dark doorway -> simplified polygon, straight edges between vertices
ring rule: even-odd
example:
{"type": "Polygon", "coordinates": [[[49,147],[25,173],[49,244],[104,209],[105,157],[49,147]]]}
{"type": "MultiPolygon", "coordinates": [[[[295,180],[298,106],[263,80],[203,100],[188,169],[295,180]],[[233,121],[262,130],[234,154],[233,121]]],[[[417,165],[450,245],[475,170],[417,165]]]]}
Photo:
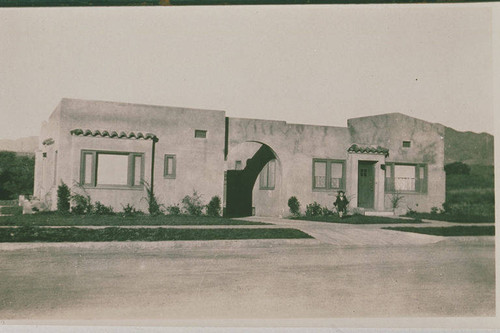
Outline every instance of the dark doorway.
{"type": "Polygon", "coordinates": [[[374,166],[375,162],[359,161],[358,168],[358,207],[365,208],[374,208],[374,185],[375,181],[374,172],[374,166]]]}
{"type": "Polygon", "coordinates": [[[277,158],[271,148],[266,145],[262,145],[252,158],[247,160],[245,169],[241,170],[227,170],[225,176],[225,185],[226,205],[224,213],[224,216],[231,217],[237,217],[252,216],[252,191],[256,180],[263,167],[271,160],[277,158]]]}

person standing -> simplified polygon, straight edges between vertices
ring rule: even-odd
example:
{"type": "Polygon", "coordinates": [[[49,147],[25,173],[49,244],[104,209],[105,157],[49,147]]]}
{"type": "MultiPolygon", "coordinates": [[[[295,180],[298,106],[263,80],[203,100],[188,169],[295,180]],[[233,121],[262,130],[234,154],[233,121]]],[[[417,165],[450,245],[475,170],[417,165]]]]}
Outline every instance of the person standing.
{"type": "Polygon", "coordinates": [[[346,197],[344,192],[343,191],[339,191],[335,202],[334,201],[334,206],[336,207],[340,218],[343,218],[343,215],[347,213],[346,212],[347,206],[349,202],[346,197]]]}

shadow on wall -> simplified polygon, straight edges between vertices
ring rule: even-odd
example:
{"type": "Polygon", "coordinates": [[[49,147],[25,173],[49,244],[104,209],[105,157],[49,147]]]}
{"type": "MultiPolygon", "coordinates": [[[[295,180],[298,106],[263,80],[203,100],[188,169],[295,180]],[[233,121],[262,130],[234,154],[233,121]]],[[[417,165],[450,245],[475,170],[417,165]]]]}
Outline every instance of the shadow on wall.
{"type": "Polygon", "coordinates": [[[278,158],[269,146],[262,144],[262,145],[252,158],[247,160],[245,169],[241,170],[228,170],[226,173],[226,205],[224,213],[224,216],[231,217],[235,217],[252,216],[252,192],[256,179],[264,167],[269,161],[278,158]]]}

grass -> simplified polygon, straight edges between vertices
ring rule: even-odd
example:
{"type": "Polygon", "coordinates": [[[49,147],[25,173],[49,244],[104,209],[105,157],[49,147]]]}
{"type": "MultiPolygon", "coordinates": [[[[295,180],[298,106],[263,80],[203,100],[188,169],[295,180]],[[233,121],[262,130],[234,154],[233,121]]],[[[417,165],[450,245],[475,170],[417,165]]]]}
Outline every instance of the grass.
{"type": "Polygon", "coordinates": [[[419,219],[424,219],[441,221],[459,223],[494,223],[496,217],[492,216],[471,215],[451,214],[445,213],[441,214],[423,213],[413,213],[407,216],[419,219]]]}
{"type": "Polygon", "coordinates": [[[451,227],[421,227],[423,228],[415,227],[386,227],[382,229],[391,230],[424,234],[449,237],[458,236],[495,236],[495,230],[494,226],[453,226],[451,227]]]}
{"type": "Polygon", "coordinates": [[[59,214],[56,212],[48,212],[28,215],[0,217],[0,225],[3,226],[114,226],[163,225],[266,225],[266,223],[236,220],[220,217],[196,216],[174,215],[161,215],[157,216],[141,215],[130,217],[124,217],[120,215],[81,215],[59,214]]]}
{"type": "Polygon", "coordinates": [[[417,219],[410,219],[392,218],[376,216],[354,215],[347,216],[342,219],[335,215],[329,215],[327,216],[318,216],[310,217],[306,216],[296,217],[290,218],[297,220],[303,220],[319,222],[337,223],[348,224],[403,224],[410,224],[423,223],[417,219]]]}
{"type": "Polygon", "coordinates": [[[18,204],[18,200],[0,200],[0,206],[13,206],[18,204]]]}
{"type": "Polygon", "coordinates": [[[4,214],[17,215],[22,215],[23,208],[19,206],[6,206],[8,207],[4,207],[0,208],[0,213],[4,214]]]}
{"type": "Polygon", "coordinates": [[[265,239],[289,239],[312,238],[311,236],[299,230],[286,228],[238,229],[179,229],[157,228],[128,228],[110,227],[102,229],[74,228],[48,228],[30,227],[8,228],[0,228],[0,242],[98,242],[121,241],[167,241],[222,240],[265,239]]]}

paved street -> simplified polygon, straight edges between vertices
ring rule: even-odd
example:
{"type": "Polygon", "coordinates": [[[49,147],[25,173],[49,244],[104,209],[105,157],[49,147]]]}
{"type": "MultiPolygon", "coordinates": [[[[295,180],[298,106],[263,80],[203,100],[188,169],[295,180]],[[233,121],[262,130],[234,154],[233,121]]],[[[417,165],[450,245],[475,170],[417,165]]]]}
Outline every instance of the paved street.
{"type": "MultiPolygon", "coordinates": [[[[376,226],[359,226],[293,221],[296,226],[318,238],[313,240],[268,240],[181,242],[69,243],[0,244],[0,319],[169,319],[284,318],[426,316],[490,316],[495,314],[495,273],[493,237],[447,238],[381,230],[376,226]]],[[[292,221],[272,221],[287,227],[292,221]]]]}

